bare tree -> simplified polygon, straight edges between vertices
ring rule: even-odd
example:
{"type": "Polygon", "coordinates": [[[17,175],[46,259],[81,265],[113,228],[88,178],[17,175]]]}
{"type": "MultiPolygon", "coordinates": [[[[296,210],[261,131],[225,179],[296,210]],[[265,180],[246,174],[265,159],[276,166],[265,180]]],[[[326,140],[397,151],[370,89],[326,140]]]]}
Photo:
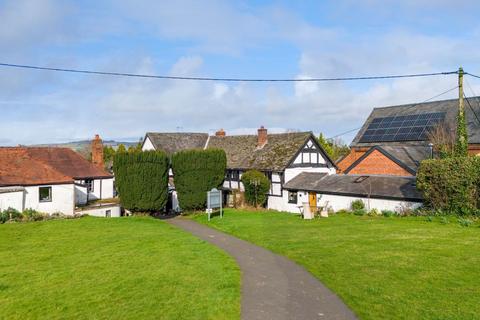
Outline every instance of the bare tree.
{"type": "Polygon", "coordinates": [[[434,151],[438,154],[440,158],[444,158],[449,156],[453,154],[456,142],[456,136],[455,129],[445,124],[442,124],[435,127],[427,133],[427,137],[429,142],[433,144],[434,151]]]}

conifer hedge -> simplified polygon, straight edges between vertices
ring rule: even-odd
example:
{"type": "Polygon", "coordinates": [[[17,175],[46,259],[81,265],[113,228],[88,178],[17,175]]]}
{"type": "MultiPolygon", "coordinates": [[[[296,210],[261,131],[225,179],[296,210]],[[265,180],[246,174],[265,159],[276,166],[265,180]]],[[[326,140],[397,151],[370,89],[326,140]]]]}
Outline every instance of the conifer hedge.
{"type": "Polygon", "coordinates": [[[186,150],[175,153],[172,157],[172,168],[174,176],[174,182],[178,197],[180,208],[183,210],[194,210],[206,208],[206,200],[207,192],[214,188],[220,187],[224,180],[226,167],[226,155],[224,151],[220,149],[211,149],[199,150],[186,150]]]}
{"type": "Polygon", "coordinates": [[[270,189],[270,182],[266,176],[262,172],[255,170],[249,170],[243,174],[241,180],[244,186],[245,192],[245,200],[251,205],[256,207],[264,205],[267,199],[267,194],[270,189]]]}
{"type": "Polygon", "coordinates": [[[445,211],[447,213],[463,215],[470,214],[476,214],[480,208],[479,196],[480,196],[480,157],[454,157],[456,158],[436,159],[422,161],[417,174],[417,187],[423,194],[425,203],[433,209],[445,211]]]}
{"type": "Polygon", "coordinates": [[[166,154],[160,151],[137,151],[130,153],[116,153],[114,157],[113,170],[114,168],[116,186],[120,196],[122,206],[131,211],[158,211],[164,209],[167,202],[168,194],[168,176],[169,160],[166,154]]]}

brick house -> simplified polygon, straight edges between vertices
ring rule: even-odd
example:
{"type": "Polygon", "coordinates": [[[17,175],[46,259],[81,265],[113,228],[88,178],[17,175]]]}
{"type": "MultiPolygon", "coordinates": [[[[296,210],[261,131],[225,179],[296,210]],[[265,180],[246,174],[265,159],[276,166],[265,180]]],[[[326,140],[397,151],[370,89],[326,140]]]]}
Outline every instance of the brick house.
{"type": "MultiPolygon", "coordinates": [[[[340,172],[348,174],[375,175],[415,176],[420,162],[432,156],[435,146],[430,146],[429,131],[441,125],[447,130],[456,130],[456,118],[458,111],[458,99],[446,100],[422,103],[377,108],[373,110],[351,143],[351,152],[337,163],[340,172]]],[[[476,116],[480,114],[480,107],[476,100],[471,100],[470,105],[466,102],[466,116],[469,145],[468,151],[471,155],[480,153],[480,124],[476,116]]]]}

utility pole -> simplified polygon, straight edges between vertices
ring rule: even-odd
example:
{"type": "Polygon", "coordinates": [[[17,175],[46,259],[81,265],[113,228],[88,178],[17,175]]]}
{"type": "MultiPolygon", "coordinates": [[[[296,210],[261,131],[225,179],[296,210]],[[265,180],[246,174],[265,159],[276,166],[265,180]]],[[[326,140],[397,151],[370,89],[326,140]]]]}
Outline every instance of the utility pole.
{"type": "Polygon", "coordinates": [[[462,67],[460,67],[458,72],[459,78],[458,77],[459,97],[459,105],[457,117],[457,127],[456,136],[455,155],[459,157],[468,156],[468,140],[466,124],[464,102],[463,79],[464,72],[462,67]]]}
{"type": "Polygon", "coordinates": [[[464,114],[464,97],[463,82],[463,78],[464,72],[462,67],[460,67],[458,73],[458,79],[459,97],[459,112],[460,114],[464,114]]]}

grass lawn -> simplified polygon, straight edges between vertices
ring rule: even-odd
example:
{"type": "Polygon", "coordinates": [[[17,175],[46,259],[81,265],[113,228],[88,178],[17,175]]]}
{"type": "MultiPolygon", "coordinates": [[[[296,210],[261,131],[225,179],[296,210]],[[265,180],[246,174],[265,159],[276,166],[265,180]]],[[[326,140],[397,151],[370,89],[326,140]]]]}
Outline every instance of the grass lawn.
{"type": "Polygon", "coordinates": [[[193,216],[193,219],[254,243],[290,258],[303,266],[335,292],[363,319],[480,319],[480,229],[478,223],[467,228],[459,226],[453,217],[450,224],[442,224],[438,221],[428,222],[422,217],[393,218],[339,215],[324,219],[305,221],[294,215],[281,213],[226,210],[223,220],[217,217],[208,223],[205,215],[193,216]]]}
{"type": "Polygon", "coordinates": [[[234,260],[218,249],[162,221],[151,218],[83,218],[72,220],[60,220],[0,225],[0,319],[218,319],[238,319],[240,315],[240,272],[234,260]]]}

